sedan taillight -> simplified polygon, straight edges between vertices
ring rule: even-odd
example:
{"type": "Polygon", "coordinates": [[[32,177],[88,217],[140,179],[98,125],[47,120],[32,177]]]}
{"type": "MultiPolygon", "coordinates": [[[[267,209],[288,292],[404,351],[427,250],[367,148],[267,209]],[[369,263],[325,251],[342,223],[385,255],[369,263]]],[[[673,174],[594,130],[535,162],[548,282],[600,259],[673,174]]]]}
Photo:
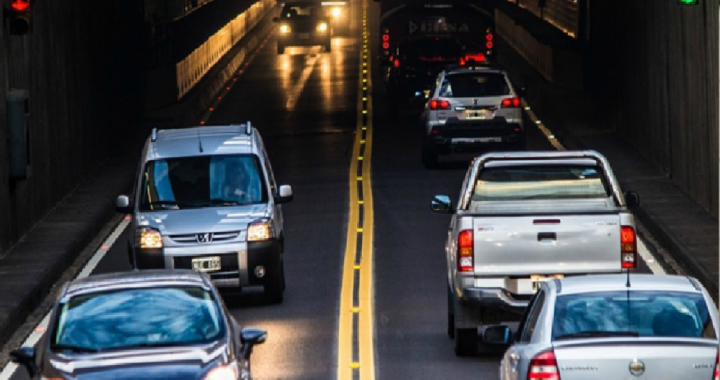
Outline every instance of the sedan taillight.
{"type": "Polygon", "coordinates": [[[637,264],[637,246],[636,235],[633,227],[629,226],[621,226],[621,264],[623,269],[632,269],[636,268],[637,264]]]}
{"type": "Polygon", "coordinates": [[[544,352],[537,355],[531,360],[528,371],[528,380],[560,380],[560,375],[556,359],[553,350],[544,352]]]}
{"type": "Polygon", "coordinates": [[[520,99],[516,97],[512,98],[506,98],[501,101],[501,107],[506,108],[519,108],[520,106],[520,99]]]}
{"type": "Polygon", "coordinates": [[[458,240],[458,244],[457,267],[459,272],[472,272],[474,268],[473,267],[473,230],[464,230],[459,233],[458,240]]]}
{"type": "Polygon", "coordinates": [[[445,100],[432,99],[429,103],[429,106],[431,110],[438,110],[438,109],[442,110],[449,109],[450,105],[449,101],[445,100]]]}

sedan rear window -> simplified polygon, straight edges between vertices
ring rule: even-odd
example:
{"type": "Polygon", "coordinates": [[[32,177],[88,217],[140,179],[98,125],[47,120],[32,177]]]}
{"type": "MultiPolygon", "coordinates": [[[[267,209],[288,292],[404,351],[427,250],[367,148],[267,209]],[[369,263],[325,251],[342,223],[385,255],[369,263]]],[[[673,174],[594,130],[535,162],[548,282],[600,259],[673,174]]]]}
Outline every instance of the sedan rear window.
{"type": "Polygon", "coordinates": [[[554,341],[578,338],[625,336],[669,337],[686,337],[715,339],[717,336],[705,301],[702,295],[698,293],[659,291],[613,291],[560,296],[556,299],[552,335],[554,341]]]}
{"type": "Polygon", "coordinates": [[[473,192],[472,201],[495,201],[543,199],[607,198],[610,194],[601,171],[597,167],[587,166],[510,166],[504,167],[486,168],[480,173],[473,192]]]}
{"type": "Polygon", "coordinates": [[[510,89],[505,79],[504,75],[497,73],[472,73],[454,74],[448,75],[441,85],[440,89],[439,96],[450,98],[462,98],[489,97],[510,95],[510,89]]]}
{"type": "Polygon", "coordinates": [[[210,343],[224,336],[226,329],[218,304],[210,292],[200,287],[156,287],[152,288],[136,288],[75,296],[61,303],[54,327],[50,348],[55,351],[70,350],[77,352],[91,352],[138,347],[163,347],[210,343]]]}

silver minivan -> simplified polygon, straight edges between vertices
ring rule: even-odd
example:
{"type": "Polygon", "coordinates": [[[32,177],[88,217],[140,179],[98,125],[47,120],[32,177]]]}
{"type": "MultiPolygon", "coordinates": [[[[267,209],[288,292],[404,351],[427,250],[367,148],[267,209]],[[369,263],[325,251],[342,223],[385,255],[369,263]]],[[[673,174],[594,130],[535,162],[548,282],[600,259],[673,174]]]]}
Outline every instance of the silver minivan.
{"type": "Polygon", "coordinates": [[[154,130],[144,146],[133,195],[119,195],[116,202],[117,212],[132,214],[132,233],[127,245],[129,258],[134,268],[140,269],[175,268],[207,272],[217,287],[240,287],[263,286],[265,299],[270,302],[282,302],[285,285],[283,261],[284,234],[282,208],[281,204],[291,201],[293,196],[290,185],[276,185],[272,168],[259,132],[248,123],[239,125],[198,127],[181,129],[154,130]]]}

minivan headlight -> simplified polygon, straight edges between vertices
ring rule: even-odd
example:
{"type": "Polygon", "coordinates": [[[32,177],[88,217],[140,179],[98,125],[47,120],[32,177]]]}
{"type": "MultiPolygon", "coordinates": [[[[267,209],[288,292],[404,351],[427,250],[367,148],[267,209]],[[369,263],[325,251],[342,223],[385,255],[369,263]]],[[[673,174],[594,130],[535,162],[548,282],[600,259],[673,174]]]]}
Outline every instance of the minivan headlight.
{"type": "Polygon", "coordinates": [[[319,31],[323,32],[327,30],[327,23],[323,22],[322,22],[318,24],[317,29],[319,31]]]}
{"type": "Polygon", "coordinates": [[[204,380],[237,380],[238,369],[236,363],[230,363],[232,364],[218,366],[210,371],[204,378],[204,380]]]}
{"type": "Polygon", "coordinates": [[[290,33],[291,29],[289,25],[285,24],[282,24],[279,29],[282,34],[285,34],[290,33]]]}
{"type": "Polygon", "coordinates": [[[163,248],[162,236],[159,230],[153,228],[147,227],[141,227],[137,229],[136,234],[138,245],[141,249],[152,249],[163,248]]]}
{"type": "Polygon", "coordinates": [[[247,241],[249,242],[269,240],[271,237],[271,231],[269,223],[265,221],[251,223],[248,227],[247,241]]]}

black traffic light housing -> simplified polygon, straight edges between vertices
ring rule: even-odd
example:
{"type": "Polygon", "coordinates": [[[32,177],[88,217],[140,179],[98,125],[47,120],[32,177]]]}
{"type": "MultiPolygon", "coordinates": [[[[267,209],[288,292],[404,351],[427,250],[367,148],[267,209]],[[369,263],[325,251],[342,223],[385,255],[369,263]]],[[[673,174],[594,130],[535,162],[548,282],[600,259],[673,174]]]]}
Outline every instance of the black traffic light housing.
{"type": "Polygon", "coordinates": [[[27,35],[31,30],[31,0],[8,0],[7,5],[4,11],[6,21],[8,25],[10,34],[13,35],[27,35]]]}

